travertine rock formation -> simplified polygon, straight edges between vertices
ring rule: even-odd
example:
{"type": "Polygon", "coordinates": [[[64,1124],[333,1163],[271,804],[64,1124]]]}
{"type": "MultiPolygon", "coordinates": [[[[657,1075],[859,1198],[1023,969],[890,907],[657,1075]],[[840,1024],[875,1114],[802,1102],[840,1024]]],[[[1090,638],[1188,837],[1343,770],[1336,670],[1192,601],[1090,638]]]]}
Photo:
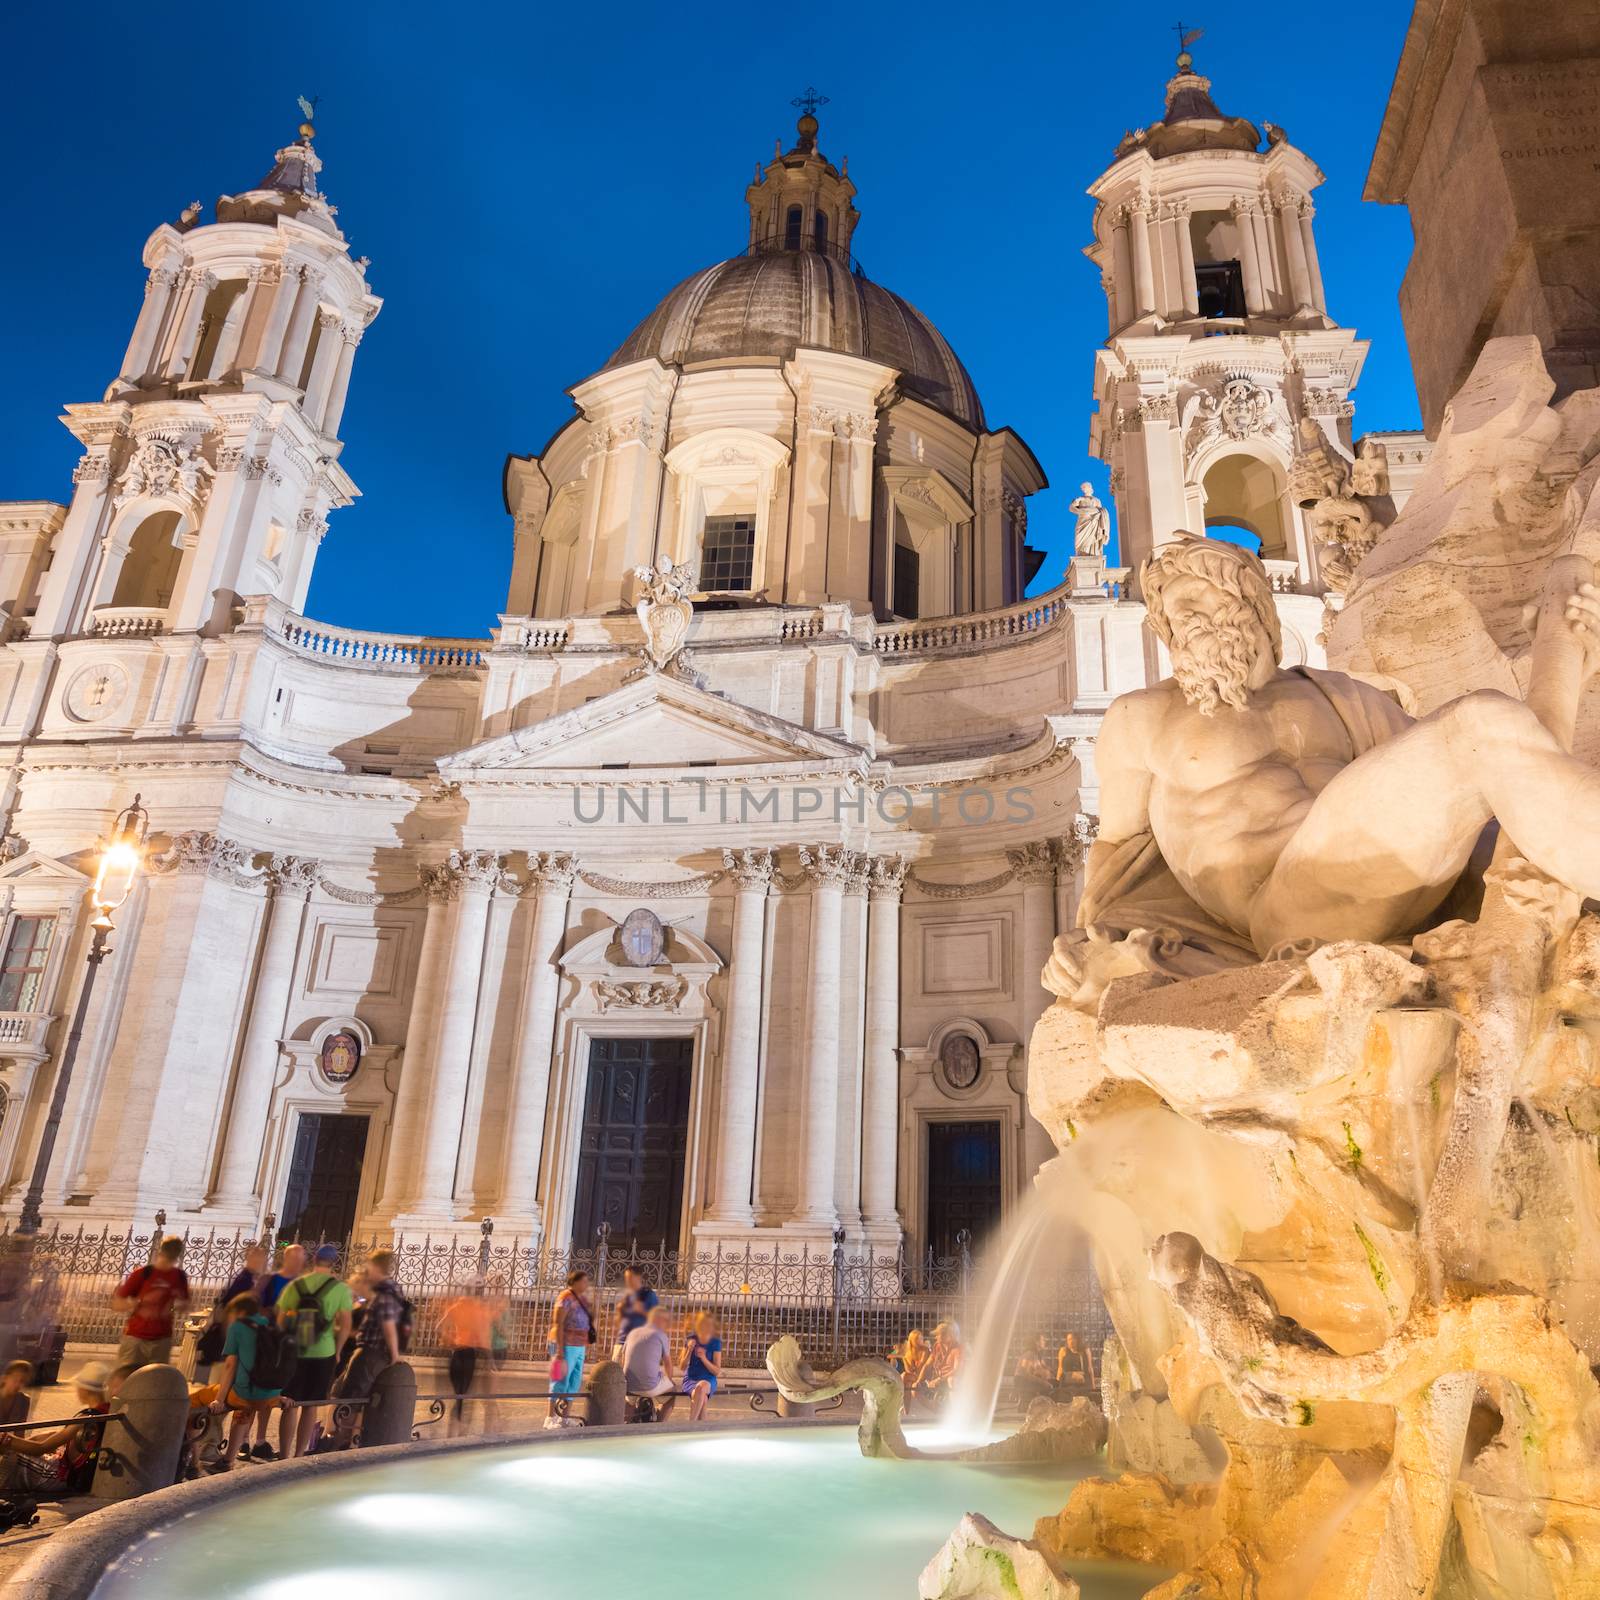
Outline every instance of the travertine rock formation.
{"type": "Polygon", "coordinates": [[[1105,1361],[1114,1479],[1085,1479],[1035,1537],[1060,1562],[1112,1555],[1180,1570],[1150,1593],[1165,1600],[1496,1600],[1600,1596],[1600,1128],[1600,919],[1582,908],[1600,882],[1600,774],[1578,743],[1599,663],[1600,394],[1575,394],[1553,411],[1536,347],[1494,340],[1454,404],[1429,477],[1354,576],[1332,653],[1354,676],[1280,671],[1251,558],[1172,546],[1144,575],[1152,623],[1172,647],[1175,681],[1113,705],[1101,743],[1102,812],[1077,933],[1058,940],[1045,981],[1061,998],[1038,1024],[1031,1045],[1032,1107],[1064,1154],[1046,1176],[1094,1238],[1097,1264],[1119,1338],[1105,1361]]]}

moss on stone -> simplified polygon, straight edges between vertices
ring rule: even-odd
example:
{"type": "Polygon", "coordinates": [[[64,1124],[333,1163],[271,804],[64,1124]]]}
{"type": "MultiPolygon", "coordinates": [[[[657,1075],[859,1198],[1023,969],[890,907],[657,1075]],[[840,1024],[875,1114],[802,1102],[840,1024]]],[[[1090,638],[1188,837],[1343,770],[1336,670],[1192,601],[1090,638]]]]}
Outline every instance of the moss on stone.
{"type": "Polygon", "coordinates": [[[1344,1121],[1342,1125],[1345,1137],[1346,1151],[1352,1170],[1357,1170],[1361,1167],[1363,1155],[1362,1149],[1354,1136],[1350,1123],[1344,1121]]]}
{"type": "Polygon", "coordinates": [[[1016,1597],[1016,1600],[1023,1600],[1022,1592],[1013,1561],[1003,1552],[992,1549],[985,1549],[983,1553],[985,1561],[993,1563],[997,1570],[999,1581],[1005,1593],[1016,1597]]]}

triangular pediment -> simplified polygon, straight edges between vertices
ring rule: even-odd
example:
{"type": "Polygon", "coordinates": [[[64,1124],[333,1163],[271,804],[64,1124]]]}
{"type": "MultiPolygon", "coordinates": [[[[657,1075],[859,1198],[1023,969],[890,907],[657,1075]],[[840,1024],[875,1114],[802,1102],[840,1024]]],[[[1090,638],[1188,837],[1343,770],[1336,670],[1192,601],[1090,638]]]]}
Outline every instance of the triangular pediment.
{"type": "Polygon", "coordinates": [[[614,768],[674,770],[704,764],[765,769],[790,765],[855,767],[865,761],[865,752],[847,740],[815,732],[657,672],[541,723],[488,740],[440,763],[441,774],[451,779],[501,772],[614,768]]]}
{"type": "Polygon", "coordinates": [[[20,883],[53,885],[68,889],[81,889],[91,881],[90,877],[67,863],[35,850],[27,850],[0,866],[0,881],[14,887],[20,883]]]}

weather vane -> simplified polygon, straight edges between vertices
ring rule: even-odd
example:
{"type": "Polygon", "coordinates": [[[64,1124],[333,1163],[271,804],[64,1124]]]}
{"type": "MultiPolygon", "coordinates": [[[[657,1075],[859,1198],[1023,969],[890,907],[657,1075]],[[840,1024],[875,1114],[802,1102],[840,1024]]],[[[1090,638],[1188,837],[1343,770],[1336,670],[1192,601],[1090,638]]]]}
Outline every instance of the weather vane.
{"type": "Polygon", "coordinates": [[[801,96],[795,98],[791,101],[792,105],[803,110],[806,115],[814,116],[817,107],[829,103],[829,97],[821,94],[809,85],[801,96]]]}
{"type": "Polygon", "coordinates": [[[1190,46],[1203,36],[1204,29],[1195,29],[1186,31],[1180,19],[1174,30],[1178,35],[1180,43],[1180,57],[1188,53],[1190,46]]]}

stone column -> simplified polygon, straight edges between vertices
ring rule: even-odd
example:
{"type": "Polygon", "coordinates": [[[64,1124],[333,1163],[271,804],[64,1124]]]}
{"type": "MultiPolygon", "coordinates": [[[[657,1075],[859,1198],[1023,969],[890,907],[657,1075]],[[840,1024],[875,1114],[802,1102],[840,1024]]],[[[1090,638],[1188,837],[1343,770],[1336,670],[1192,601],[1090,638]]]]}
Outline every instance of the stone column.
{"type": "Polygon", "coordinates": [[[208,274],[191,268],[186,274],[186,288],[181,292],[183,297],[164,367],[167,376],[177,378],[187,376],[206,299],[214,283],[208,274]]]}
{"type": "Polygon", "coordinates": [[[428,1217],[451,1217],[457,1164],[468,1084],[490,902],[502,875],[502,858],[491,851],[453,851],[444,866],[453,883],[456,903],[437,1032],[432,1049],[432,1066],[415,1195],[410,1209],[428,1217]]]}
{"type": "Polygon", "coordinates": [[[1299,198],[1286,194],[1277,200],[1279,226],[1289,272],[1292,297],[1297,310],[1310,309],[1312,302],[1312,287],[1299,220],[1299,198]]]}
{"type": "Polygon", "coordinates": [[[531,1218],[531,1232],[543,1231],[538,1193],[560,979],[557,961],[564,938],[574,869],[570,856],[556,854],[530,855],[528,889],[538,891],[529,938],[523,992],[507,1108],[499,1213],[517,1227],[523,1217],[531,1218]]]}
{"type": "Polygon", "coordinates": [[[744,1225],[753,1223],[752,1188],[759,1079],[766,903],[774,868],[772,852],[764,849],[724,850],[724,866],[735,880],[736,888],[726,1007],[722,1030],[721,1093],[715,1193],[707,1220],[744,1225]]]}
{"type": "Polygon", "coordinates": [[[291,856],[273,856],[268,872],[272,895],[225,1139],[218,1181],[211,1208],[259,1209],[258,1179],[280,1048],[294,976],[305,905],[318,877],[318,863],[291,856]]]}
{"type": "Polygon", "coordinates": [[[123,365],[122,376],[134,383],[148,371],[155,351],[157,341],[171,303],[178,274],[167,268],[154,268],[148,276],[144,301],[133,332],[123,365]]]}
{"type": "Polygon", "coordinates": [[[324,413],[320,423],[320,430],[325,436],[336,437],[346,402],[356,349],[360,341],[360,330],[346,326],[341,329],[342,346],[324,413]]]}
{"type": "Polygon", "coordinates": [[[1151,203],[1147,197],[1141,195],[1128,205],[1129,223],[1133,246],[1136,315],[1141,316],[1153,313],[1157,310],[1149,225],[1149,214],[1151,203]]]}
{"type": "Polygon", "coordinates": [[[1311,303],[1316,310],[1326,311],[1325,293],[1316,246],[1313,226],[1314,208],[1309,199],[1301,199],[1299,206],[1298,217],[1304,255],[1306,259],[1311,289],[1311,303]]]}
{"type": "Polygon", "coordinates": [[[1238,196],[1233,202],[1231,208],[1239,238],[1244,297],[1247,311],[1253,314],[1263,311],[1266,305],[1263,280],[1254,225],[1254,202],[1238,196]]]}
{"type": "Polygon", "coordinates": [[[900,856],[873,859],[870,876],[865,1022],[865,1078],[863,1094],[862,1205],[864,1223],[870,1228],[898,1228],[901,1222],[896,1208],[899,1124],[900,903],[908,863],[900,856]]]}
{"type": "Polygon", "coordinates": [[[233,301],[227,313],[208,376],[218,379],[225,377],[237,364],[241,342],[262,270],[258,264],[249,268],[245,286],[233,301]]]}
{"type": "Polygon", "coordinates": [[[1179,203],[1174,206],[1174,219],[1177,236],[1181,298],[1184,311],[1191,316],[1197,315],[1199,310],[1198,287],[1191,231],[1189,206],[1179,203]]]}
{"type": "Polygon", "coordinates": [[[802,866],[812,882],[812,897],[802,1095],[802,1123],[799,1136],[799,1193],[791,1223],[832,1228],[838,1221],[834,1195],[837,1149],[842,898],[856,855],[838,846],[820,845],[799,850],[802,866]]]}
{"type": "Polygon", "coordinates": [[[344,346],[340,333],[342,319],[336,311],[322,308],[318,313],[319,333],[311,367],[302,399],[302,410],[314,426],[325,410],[332,387],[336,367],[344,346]]]}
{"type": "MultiPolygon", "coordinates": [[[[1022,911],[1020,991],[1022,998],[1023,1045],[1025,1057],[1034,1026],[1046,1010],[1052,998],[1041,982],[1041,975],[1051,954],[1056,931],[1055,887],[1056,869],[1055,850],[1050,842],[1040,842],[1007,852],[1014,878],[1021,887],[1022,911]]],[[[1029,1179],[1055,1152],[1047,1132],[1029,1115],[1025,1121],[1025,1153],[1029,1179]]]]}
{"type": "Polygon", "coordinates": [[[1112,226],[1112,275],[1115,294],[1113,328],[1118,329],[1133,319],[1136,314],[1134,298],[1130,234],[1127,208],[1121,208],[1117,213],[1112,226]]]}
{"type": "Polygon", "coordinates": [[[417,1146],[426,1120],[431,1072],[430,1045],[433,1034],[433,999],[437,992],[445,956],[454,885],[446,868],[424,868],[420,874],[428,896],[426,918],[413,986],[399,1082],[390,1132],[380,1212],[391,1216],[405,1206],[413,1191],[417,1146]]]}
{"type": "Polygon", "coordinates": [[[291,314],[294,309],[301,282],[301,268],[285,262],[277,270],[277,280],[255,361],[256,370],[268,373],[277,373],[291,314]]]}
{"type": "Polygon", "coordinates": [[[306,354],[312,319],[317,314],[321,283],[321,276],[308,268],[302,268],[290,323],[275,365],[276,374],[292,384],[296,382],[306,354]]]}

